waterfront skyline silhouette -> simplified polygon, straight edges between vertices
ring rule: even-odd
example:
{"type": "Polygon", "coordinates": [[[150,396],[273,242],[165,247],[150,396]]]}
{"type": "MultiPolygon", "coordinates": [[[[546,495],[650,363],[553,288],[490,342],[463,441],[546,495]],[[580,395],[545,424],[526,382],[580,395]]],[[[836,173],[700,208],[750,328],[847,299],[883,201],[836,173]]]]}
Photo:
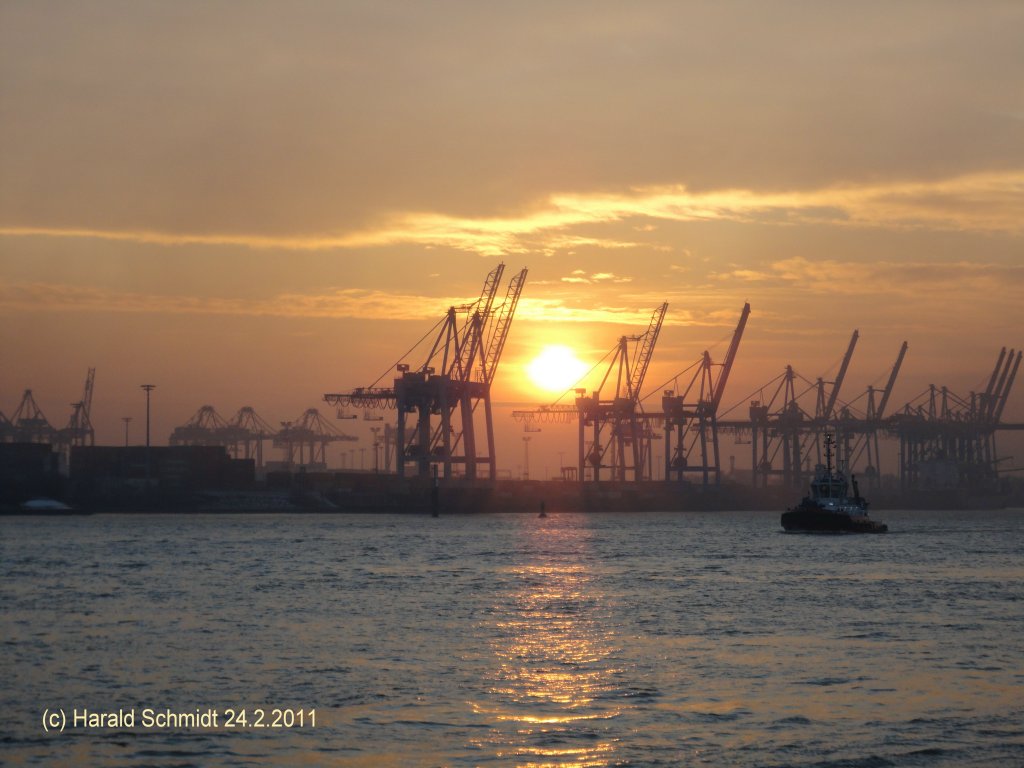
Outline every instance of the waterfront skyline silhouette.
{"type": "MultiPolygon", "coordinates": [[[[903,339],[911,346],[893,398],[902,405],[933,384],[964,394],[982,389],[1000,347],[1022,348],[1024,134],[1018,98],[1024,77],[1018,45],[1024,10],[1002,2],[868,9],[743,4],[535,5],[483,9],[466,3],[414,8],[258,2],[241,17],[232,7],[95,4],[4,4],[0,29],[0,314],[3,320],[0,408],[6,415],[29,387],[52,422],[62,425],[88,367],[98,369],[94,421],[100,443],[120,444],[127,416],[141,427],[145,414],[137,383],[155,382],[152,439],[159,445],[204,404],[229,414],[246,405],[280,422],[322,405],[321,394],[369,384],[450,307],[476,298],[481,275],[499,261],[531,270],[495,385],[495,402],[549,402],[554,396],[531,382],[529,367],[551,343],[566,346],[583,364],[594,365],[622,334],[641,333],[652,306],[671,304],[648,381],[666,381],[708,349],[720,356],[744,300],[754,309],[724,402],[734,404],[791,364],[806,377],[829,376],[853,328],[862,334],[847,386],[860,390],[884,377],[903,339]]],[[[503,468],[515,474],[521,447],[517,426],[498,414],[503,468]]],[[[530,444],[533,475],[555,465],[559,446],[545,432],[530,444]]],[[[1014,392],[1003,418],[1024,420],[1024,401],[1014,392]]],[[[369,423],[349,426],[369,444],[369,423]]]]}

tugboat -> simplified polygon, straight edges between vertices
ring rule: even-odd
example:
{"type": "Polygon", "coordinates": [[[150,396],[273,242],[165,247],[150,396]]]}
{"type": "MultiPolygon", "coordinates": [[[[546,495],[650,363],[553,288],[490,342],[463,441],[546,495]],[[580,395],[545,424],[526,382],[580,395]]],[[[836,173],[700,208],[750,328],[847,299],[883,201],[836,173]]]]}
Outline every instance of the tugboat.
{"type": "Polygon", "coordinates": [[[803,498],[799,504],[781,515],[781,526],[788,532],[859,533],[883,533],[888,531],[886,524],[868,518],[869,502],[860,495],[855,476],[851,476],[854,497],[848,497],[848,485],[845,475],[832,465],[834,440],[832,434],[825,434],[826,465],[817,465],[815,478],[810,483],[811,495],[803,498]]]}

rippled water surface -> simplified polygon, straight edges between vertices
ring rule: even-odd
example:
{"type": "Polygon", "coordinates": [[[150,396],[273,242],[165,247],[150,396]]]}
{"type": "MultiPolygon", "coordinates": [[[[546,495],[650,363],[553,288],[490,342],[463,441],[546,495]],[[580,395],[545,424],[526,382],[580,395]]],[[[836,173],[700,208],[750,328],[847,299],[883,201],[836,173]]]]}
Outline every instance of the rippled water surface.
{"type": "Polygon", "coordinates": [[[0,606],[0,761],[8,764],[157,765],[513,766],[718,765],[913,766],[1024,765],[1024,511],[883,513],[892,533],[880,536],[783,535],[775,513],[441,516],[241,515],[219,516],[96,515],[87,518],[2,518],[0,606]],[[142,727],[142,710],[162,713],[218,712],[218,727],[142,727]],[[135,727],[73,725],[73,713],[136,713],[135,727]],[[303,712],[303,726],[253,728],[256,710],[303,712]],[[226,712],[245,709],[248,727],[225,728],[226,712]],[[44,730],[44,716],[63,711],[66,730],[44,730]]]}

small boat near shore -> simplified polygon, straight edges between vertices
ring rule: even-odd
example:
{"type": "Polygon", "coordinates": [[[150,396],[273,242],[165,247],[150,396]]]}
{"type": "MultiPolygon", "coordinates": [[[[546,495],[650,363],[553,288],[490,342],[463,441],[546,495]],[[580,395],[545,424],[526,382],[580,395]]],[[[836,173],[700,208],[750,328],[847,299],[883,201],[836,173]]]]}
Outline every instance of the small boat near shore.
{"type": "Polygon", "coordinates": [[[8,515],[64,516],[69,515],[83,515],[89,513],[52,498],[34,498],[26,501],[16,506],[4,507],[1,514],[8,515]]]}
{"type": "Polygon", "coordinates": [[[848,496],[849,486],[845,474],[832,464],[834,439],[831,434],[826,434],[826,465],[818,465],[814,479],[810,482],[810,495],[803,498],[799,504],[782,514],[781,525],[788,532],[841,533],[883,533],[888,531],[887,525],[870,518],[868,514],[869,502],[860,495],[855,476],[851,476],[853,496],[848,496]]]}

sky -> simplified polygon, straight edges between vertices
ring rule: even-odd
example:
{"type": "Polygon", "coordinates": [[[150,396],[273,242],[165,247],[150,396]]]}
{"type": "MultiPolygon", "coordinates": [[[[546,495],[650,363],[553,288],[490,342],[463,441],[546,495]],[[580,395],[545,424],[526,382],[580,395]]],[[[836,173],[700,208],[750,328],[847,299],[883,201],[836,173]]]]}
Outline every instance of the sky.
{"type": "MultiPolygon", "coordinates": [[[[625,334],[643,333],[655,306],[670,304],[646,383],[671,382],[707,349],[720,360],[746,300],[753,307],[724,403],[743,403],[790,364],[808,380],[833,375],[854,328],[861,336],[845,385],[850,397],[884,381],[904,339],[910,346],[893,398],[902,405],[934,383],[964,394],[984,388],[1002,346],[1024,348],[1024,5],[1018,2],[570,2],[112,1],[0,0],[0,410],[9,416],[28,387],[54,425],[64,426],[90,367],[97,368],[93,418],[101,444],[123,441],[124,417],[145,420],[143,383],[153,383],[153,441],[159,443],[206,403],[227,417],[248,404],[272,423],[293,419],[325,394],[388,379],[404,353],[453,305],[474,299],[494,265],[530,270],[493,392],[500,403],[545,403],[557,397],[534,386],[525,371],[548,343],[565,344],[592,366],[625,334]]],[[[499,465],[515,475],[524,461],[521,429],[500,407],[499,465]]],[[[533,476],[575,447],[551,430],[531,437],[533,476]]],[[[1017,382],[1003,419],[1024,421],[1024,382],[1017,382]]],[[[339,423],[368,444],[369,422],[339,423]]]]}

